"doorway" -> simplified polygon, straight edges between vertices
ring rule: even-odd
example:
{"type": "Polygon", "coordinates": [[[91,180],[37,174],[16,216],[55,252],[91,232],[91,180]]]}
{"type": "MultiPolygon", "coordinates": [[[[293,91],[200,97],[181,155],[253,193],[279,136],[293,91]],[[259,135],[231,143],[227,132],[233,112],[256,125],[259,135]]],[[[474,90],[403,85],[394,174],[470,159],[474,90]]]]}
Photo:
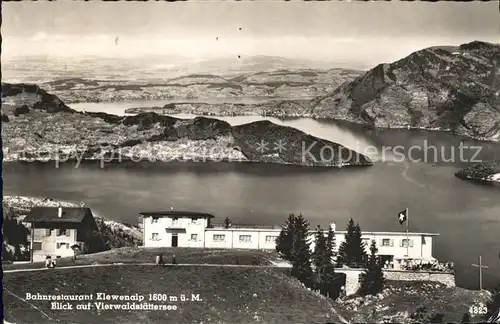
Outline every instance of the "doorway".
{"type": "Polygon", "coordinates": [[[178,234],[172,234],[172,239],[171,246],[173,247],[177,247],[178,245],[178,234]]]}

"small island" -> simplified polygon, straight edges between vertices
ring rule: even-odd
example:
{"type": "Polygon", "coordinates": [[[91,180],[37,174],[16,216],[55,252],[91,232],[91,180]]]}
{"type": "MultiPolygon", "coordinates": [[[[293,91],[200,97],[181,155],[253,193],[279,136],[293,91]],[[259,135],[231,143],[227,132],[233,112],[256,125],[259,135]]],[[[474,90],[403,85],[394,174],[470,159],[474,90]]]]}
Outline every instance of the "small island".
{"type": "Polygon", "coordinates": [[[484,183],[495,184],[500,184],[500,161],[489,161],[485,162],[479,163],[466,168],[462,169],[455,173],[456,177],[467,180],[471,180],[484,183]]]}

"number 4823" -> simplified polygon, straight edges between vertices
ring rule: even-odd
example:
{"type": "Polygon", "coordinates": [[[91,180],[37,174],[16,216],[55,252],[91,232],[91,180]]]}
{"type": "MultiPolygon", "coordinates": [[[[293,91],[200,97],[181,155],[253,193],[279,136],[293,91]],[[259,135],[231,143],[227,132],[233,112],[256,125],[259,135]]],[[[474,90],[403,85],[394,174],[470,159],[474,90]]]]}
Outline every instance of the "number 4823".
{"type": "Polygon", "coordinates": [[[487,307],[485,306],[470,306],[469,311],[470,314],[473,315],[485,315],[487,312],[487,307]]]}

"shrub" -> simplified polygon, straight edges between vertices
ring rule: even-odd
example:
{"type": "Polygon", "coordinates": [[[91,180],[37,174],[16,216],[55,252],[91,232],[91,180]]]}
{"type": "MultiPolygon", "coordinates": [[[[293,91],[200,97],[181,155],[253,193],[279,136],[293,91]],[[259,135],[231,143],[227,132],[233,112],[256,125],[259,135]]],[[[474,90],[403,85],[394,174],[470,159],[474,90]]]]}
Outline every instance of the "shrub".
{"type": "Polygon", "coordinates": [[[30,111],[29,107],[27,105],[23,105],[23,106],[15,108],[14,112],[14,116],[19,116],[23,114],[29,113],[30,111]]]}

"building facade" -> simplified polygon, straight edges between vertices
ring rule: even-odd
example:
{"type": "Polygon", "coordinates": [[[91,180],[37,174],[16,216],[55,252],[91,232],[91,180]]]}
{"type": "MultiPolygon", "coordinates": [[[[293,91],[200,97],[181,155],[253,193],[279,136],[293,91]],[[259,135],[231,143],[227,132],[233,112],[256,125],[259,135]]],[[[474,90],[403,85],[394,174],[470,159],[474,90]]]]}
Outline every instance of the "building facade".
{"type": "Polygon", "coordinates": [[[29,238],[32,258],[32,262],[44,261],[49,256],[52,258],[58,258],[73,257],[78,251],[84,253],[87,251],[88,243],[88,239],[97,228],[95,221],[90,208],[80,207],[34,207],[24,219],[23,222],[27,223],[30,233],[29,238]]]}
{"type": "MultiPolygon", "coordinates": [[[[139,226],[143,228],[143,237],[144,247],[177,247],[255,249],[274,250],[276,246],[276,240],[282,227],[267,227],[232,225],[228,227],[219,225],[212,225],[211,220],[215,217],[210,214],[176,211],[168,211],[166,212],[151,212],[141,213],[139,226]]],[[[365,243],[367,254],[372,240],[376,242],[379,255],[383,255],[397,268],[398,260],[409,259],[416,259],[426,261],[435,260],[433,256],[433,238],[439,234],[426,233],[387,232],[362,232],[362,238],[365,243]]],[[[345,239],[346,231],[337,231],[333,222],[331,226],[335,233],[336,250],[345,239]]],[[[314,232],[310,233],[311,250],[314,250],[314,232]]]]}

